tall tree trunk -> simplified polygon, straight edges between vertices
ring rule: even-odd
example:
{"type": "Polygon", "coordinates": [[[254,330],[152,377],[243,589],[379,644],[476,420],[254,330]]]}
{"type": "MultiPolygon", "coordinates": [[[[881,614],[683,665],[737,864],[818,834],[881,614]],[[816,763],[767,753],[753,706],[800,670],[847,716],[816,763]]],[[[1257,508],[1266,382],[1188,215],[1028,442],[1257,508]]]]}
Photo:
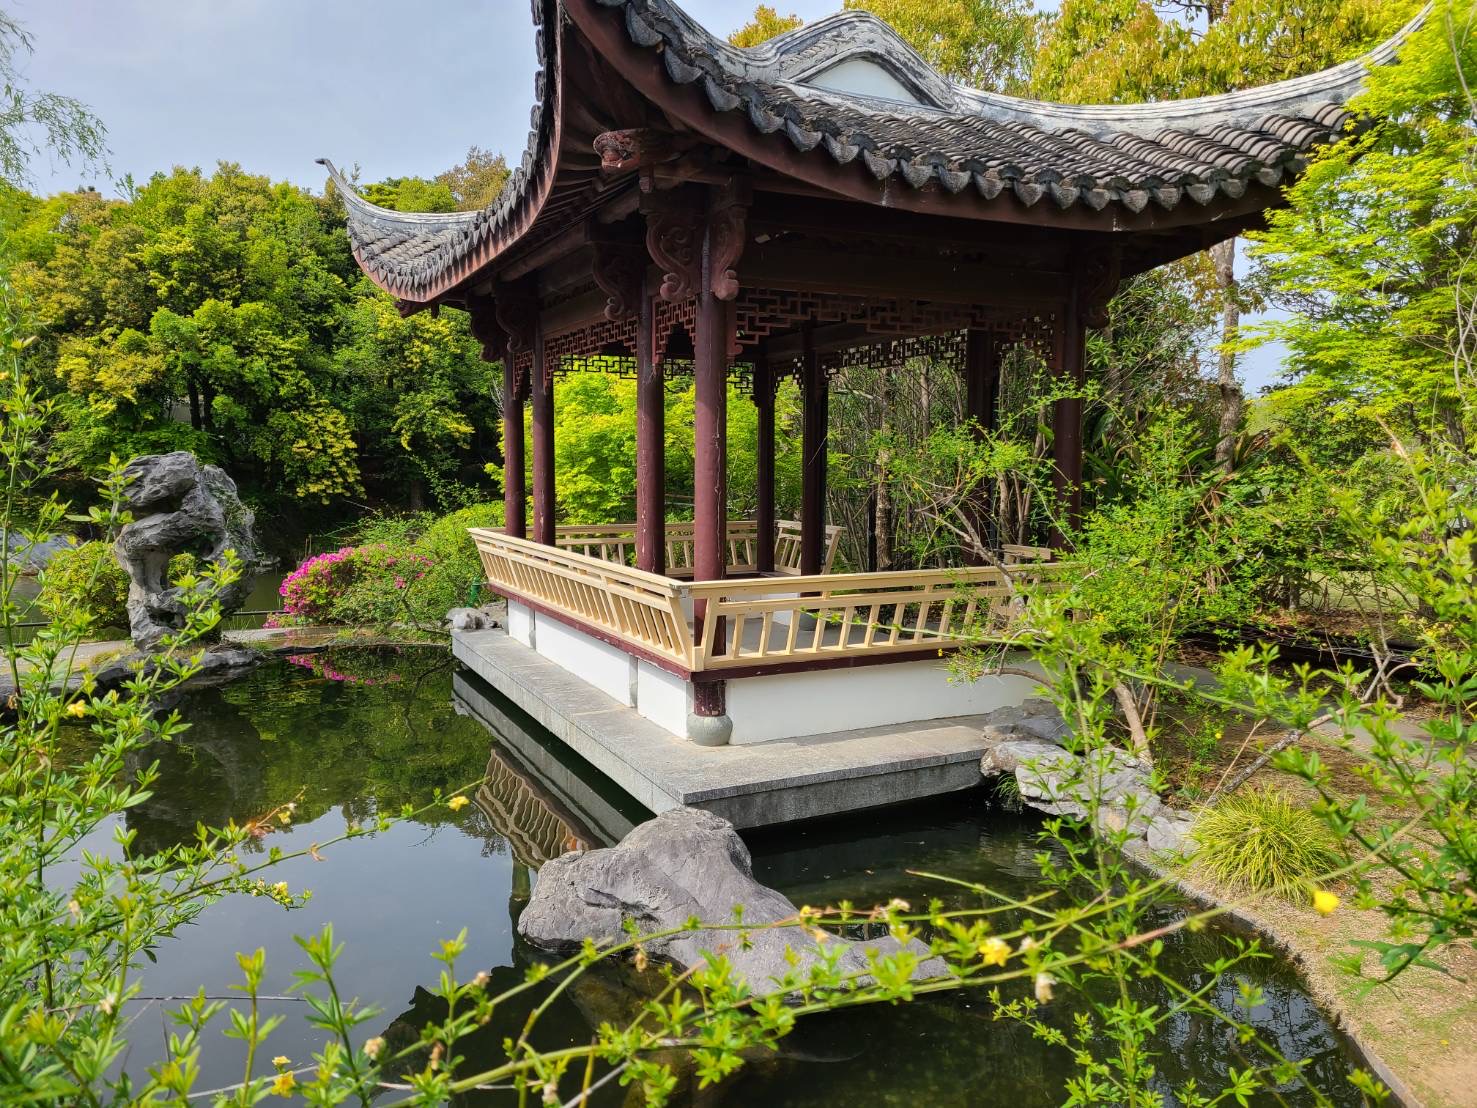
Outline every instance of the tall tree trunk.
{"type": "Polygon", "coordinates": [[[190,415],[192,429],[199,431],[201,427],[201,408],[199,390],[194,377],[190,374],[187,378],[187,386],[190,415]]]}
{"type": "MultiPolygon", "coordinates": [[[[1228,472],[1232,468],[1235,440],[1241,422],[1244,400],[1242,388],[1236,374],[1235,353],[1227,347],[1221,351],[1218,370],[1218,387],[1220,403],[1220,414],[1215,458],[1218,466],[1228,472]]],[[[1223,309],[1221,342],[1228,347],[1237,337],[1240,315],[1238,284],[1234,273],[1235,241],[1233,237],[1212,247],[1210,253],[1222,299],[1223,309]]]]}

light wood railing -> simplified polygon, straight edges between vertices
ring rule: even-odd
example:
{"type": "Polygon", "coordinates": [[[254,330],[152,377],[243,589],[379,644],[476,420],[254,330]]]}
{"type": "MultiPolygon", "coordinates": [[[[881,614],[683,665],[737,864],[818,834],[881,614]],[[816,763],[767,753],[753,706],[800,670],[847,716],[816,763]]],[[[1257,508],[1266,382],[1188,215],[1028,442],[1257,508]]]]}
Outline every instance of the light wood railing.
{"type": "Polygon", "coordinates": [[[806,576],[774,581],[698,582],[683,586],[684,595],[706,603],[707,618],[695,645],[695,669],[714,670],[778,663],[798,663],[951,649],[983,637],[1004,633],[1024,604],[1020,588],[1049,580],[1061,567],[1039,564],[1005,571],[993,567],[806,576]]]}
{"type": "Polygon", "coordinates": [[[950,569],[681,582],[574,549],[547,546],[484,529],[471,530],[491,588],[563,616],[610,641],[629,644],[639,652],[687,673],[761,666],[783,668],[833,660],[919,654],[950,649],[984,637],[1003,635],[1023,608],[1022,587],[1050,582],[1064,567],[1057,563],[950,569]],[[688,616],[700,604],[706,613],[696,637],[688,616]]]}
{"type": "MultiPolygon", "coordinates": [[[[632,522],[594,525],[567,525],[556,528],[556,544],[560,548],[602,560],[630,566],[635,564],[636,530],[632,522]]],[[[731,575],[757,572],[758,524],[754,521],[728,521],[727,529],[726,572],[731,575]]],[[[694,524],[690,522],[673,522],[665,525],[665,557],[667,576],[689,580],[694,576],[695,556],[694,524]]],[[[784,519],[776,523],[775,573],[797,576],[800,572],[800,523],[784,519]]],[[[834,563],[842,530],[839,526],[828,526],[826,532],[821,572],[829,573],[834,563]]]]}
{"type": "Polygon", "coordinates": [[[484,529],[471,529],[487,579],[493,588],[570,617],[605,634],[637,646],[652,655],[686,669],[692,669],[693,640],[676,581],[616,563],[484,529]]]}

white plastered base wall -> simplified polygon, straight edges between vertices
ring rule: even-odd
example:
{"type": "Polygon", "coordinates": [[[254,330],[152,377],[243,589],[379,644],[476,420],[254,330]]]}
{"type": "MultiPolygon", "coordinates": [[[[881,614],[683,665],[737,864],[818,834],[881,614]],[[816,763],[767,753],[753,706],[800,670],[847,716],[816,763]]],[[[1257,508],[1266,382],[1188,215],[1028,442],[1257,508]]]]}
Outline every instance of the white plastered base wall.
{"type": "MultiPolygon", "coordinates": [[[[743,744],[987,712],[1002,706],[1018,704],[1031,695],[1035,682],[1019,676],[987,676],[973,682],[950,683],[948,667],[941,659],[929,659],[743,678],[726,682],[727,713],[733,722],[732,744],[743,744]]],[[[507,624],[510,636],[678,737],[686,737],[687,718],[692,706],[692,683],[552,617],[541,615],[515,601],[509,601],[507,624]]]]}

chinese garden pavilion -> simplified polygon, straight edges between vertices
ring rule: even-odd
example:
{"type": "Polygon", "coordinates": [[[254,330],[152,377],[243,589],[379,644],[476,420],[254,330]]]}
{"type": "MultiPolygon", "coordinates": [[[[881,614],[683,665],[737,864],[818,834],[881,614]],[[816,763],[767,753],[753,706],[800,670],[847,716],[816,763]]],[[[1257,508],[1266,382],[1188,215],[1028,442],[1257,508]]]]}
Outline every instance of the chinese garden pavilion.
{"type": "MultiPolygon", "coordinates": [[[[464,309],[487,358],[503,361],[506,534],[477,534],[491,583],[514,602],[513,631],[538,616],[619,656],[606,678],[587,655],[567,665],[670,730],[703,741],[726,738],[738,679],[938,658],[980,610],[957,596],[958,574],[830,574],[825,501],[828,378],[839,368],[927,354],[964,374],[970,417],[992,426],[1002,351],[1030,343],[1059,376],[1082,380],[1085,341],[1120,281],[1258,226],[1314,147],[1340,133],[1367,66],[1391,61],[1398,38],[1367,57],[1301,78],[1225,95],[1138,105],[1068,106],[982,92],[946,81],[881,20],[861,12],[840,13],[752,48],[736,48],[695,23],[670,0],[532,0],[540,64],[528,151],[498,200],[481,212],[399,213],[368,204],[329,166],[345,202],[353,251],[364,272],[409,311],[464,309]],[[599,367],[637,378],[638,491],[634,528],[556,528],[552,380],[562,372],[599,367]],[[695,390],[695,520],[673,540],[663,506],[664,374],[692,373],[695,390]],[[760,417],[758,520],[742,524],[726,519],[726,385],[735,374],[749,380],[760,417]],[[803,396],[803,495],[799,526],[776,522],[773,493],[775,387],[793,375],[803,396]],[[532,523],[527,524],[523,403],[532,402],[532,523]],[[638,702],[638,685],[654,674],[686,685],[638,702]],[[624,659],[642,667],[626,688],[624,659]]],[[[1055,405],[1053,456],[1057,489],[1067,519],[1080,511],[1082,402],[1068,398],[1055,405]]],[[[998,569],[978,569],[967,583],[999,586],[998,569]]],[[[747,731],[753,741],[786,733],[772,721],[747,731]]]]}

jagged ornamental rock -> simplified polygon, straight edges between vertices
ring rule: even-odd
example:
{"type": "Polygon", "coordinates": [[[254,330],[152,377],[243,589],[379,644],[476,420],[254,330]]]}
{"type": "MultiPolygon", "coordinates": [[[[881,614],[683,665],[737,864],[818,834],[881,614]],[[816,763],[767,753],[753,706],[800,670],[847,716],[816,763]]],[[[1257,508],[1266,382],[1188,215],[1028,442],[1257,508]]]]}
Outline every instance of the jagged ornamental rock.
{"type": "Polygon", "coordinates": [[[185,606],[180,590],[167,582],[170,558],[185,551],[196,556],[203,566],[218,564],[233,550],[240,562],[243,575],[218,598],[224,614],[239,608],[251,588],[251,567],[258,561],[253,514],[241,503],[234,483],[224,471],[213,465],[202,466],[189,451],[135,458],[126,468],[125,502],[134,519],[122,529],[114,545],[115,554],[131,580],[127,604],[133,641],[140,650],[156,650],[165,637],[183,627],[185,606]]]}
{"type": "Polygon", "coordinates": [[[1150,819],[1145,836],[1147,846],[1154,855],[1182,855],[1190,852],[1190,833],[1196,821],[1191,813],[1174,811],[1166,808],[1150,819]]]}
{"type": "MultiPolygon", "coordinates": [[[[518,931],[534,945],[553,951],[577,948],[587,937],[599,942],[625,939],[624,921],[633,920],[642,933],[651,934],[681,927],[692,917],[711,924],[732,923],[734,907],[742,905],[744,922],[757,925],[795,918],[798,908],[782,894],[753,880],[749,851],[728,820],[702,810],[681,808],[670,810],[634,829],[615,847],[564,855],[543,865],[530,902],[518,921],[518,931]]],[[[726,956],[755,995],[775,992],[774,980],[792,971],[786,949],[794,951],[801,974],[817,959],[818,942],[798,926],[749,931],[749,948],[744,950],[737,931],[705,930],[683,932],[651,943],[646,953],[665,959],[683,970],[702,964],[704,950],[726,956]]],[[[885,957],[901,949],[891,937],[860,942],[831,935],[826,946],[842,948],[841,967],[847,974],[867,970],[869,950],[885,957]]],[[[927,948],[915,941],[907,947],[922,960],[913,976],[920,979],[947,974],[943,960],[927,957],[927,948]]]]}
{"type": "Polygon", "coordinates": [[[1023,738],[1034,739],[1061,746],[1071,732],[1057,709],[1050,701],[1040,698],[1031,698],[1018,705],[1007,705],[987,713],[981,724],[982,730],[987,738],[1002,742],[1023,738]]]}
{"type": "Polygon", "coordinates": [[[1031,699],[1018,706],[1006,706],[987,714],[981,727],[990,744],[981,757],[981,773],[988,778],[1008,774],[1016,778],[1022,803],[1046,814],[1085,818],[1096,800],[1096,822],[1099,832],[1131,831],[1137,836],[1153,836],[1156,842],[1173,843],[1176,850],[1190,819],[1164,806],[1153,787],[1151,766],[1126,752],[1110,748],[1101,753],[1103,761],[1091,766],[1062,746],[1071,732],[1055,707],[1043,699],[1031,699]]]}

